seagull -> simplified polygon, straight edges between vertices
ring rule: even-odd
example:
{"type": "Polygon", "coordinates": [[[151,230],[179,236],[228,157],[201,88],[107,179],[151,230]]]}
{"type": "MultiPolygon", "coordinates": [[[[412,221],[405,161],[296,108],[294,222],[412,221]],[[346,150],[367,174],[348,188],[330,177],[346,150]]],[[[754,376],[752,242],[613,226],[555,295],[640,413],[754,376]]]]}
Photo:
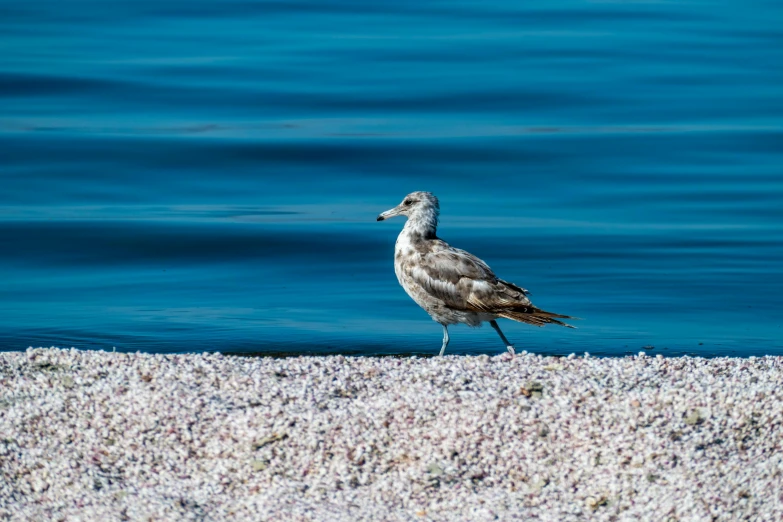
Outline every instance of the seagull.
{"type": "Polygon", "coordinates": [[[443,342],[439,355],[443,355],[449,342],[448,325],[463,323],[475,328],[487,321],[498,334],[511,355],[515,355],[515,349],[502,332],[495,319],[501,317],[538,326],[552,323],[571,328],[575,328],[558,319],[574,319],[569,316],[548,312],[534,306],[528,298],[528,290],[498,278],[486,263],[477,257],[463,250],[452,247],[436,235],[439,213],[439,201],[432,193],[419,191],[408,194],[399,205],[380,214],[376,221],[381,221],[401,215],[408,218],[396,241],[395,248],[394,266],[397,279],[407,294],[437,322],[443,326],[443,342]]]}

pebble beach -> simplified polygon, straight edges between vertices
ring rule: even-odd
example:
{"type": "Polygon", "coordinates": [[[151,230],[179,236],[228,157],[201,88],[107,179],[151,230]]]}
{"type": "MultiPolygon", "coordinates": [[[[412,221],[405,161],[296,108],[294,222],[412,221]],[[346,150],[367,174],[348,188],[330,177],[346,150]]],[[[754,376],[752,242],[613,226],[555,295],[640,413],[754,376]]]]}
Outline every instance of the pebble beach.
{"type": "Polygon", "coordinates": [[[644,355],[622,358],[598,358],[585,355],[558,358],[533,355],[420,358],[325,357],[247,358],[208,354],[134,354],[49,348],[0,353],[0,520],[292,520],[296,521],[401,520],[689,520],[783,520],[783,357],[671,358],[644,355]]]}

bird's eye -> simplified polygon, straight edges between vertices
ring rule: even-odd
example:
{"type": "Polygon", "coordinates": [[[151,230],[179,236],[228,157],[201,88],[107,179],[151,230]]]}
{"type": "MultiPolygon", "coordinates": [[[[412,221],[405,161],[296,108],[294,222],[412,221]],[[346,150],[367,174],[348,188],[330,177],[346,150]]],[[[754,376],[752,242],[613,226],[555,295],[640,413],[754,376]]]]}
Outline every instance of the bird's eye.
{"type": "Polygon", "coordinates": [[[413,202],[409,199],[407,199],[403,202],[405,206],[410,206],[412,203],[413,202]]]}

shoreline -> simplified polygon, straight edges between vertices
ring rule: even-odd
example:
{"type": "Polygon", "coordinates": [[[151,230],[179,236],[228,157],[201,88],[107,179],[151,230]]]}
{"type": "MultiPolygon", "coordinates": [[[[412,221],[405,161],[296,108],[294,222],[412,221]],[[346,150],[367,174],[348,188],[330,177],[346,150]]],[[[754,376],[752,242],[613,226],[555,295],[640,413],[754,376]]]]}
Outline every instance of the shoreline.
{"type": "Polygon", "coordinates": [[[191,354],[172,355],[47,349],[0,353],[0,519],[177,520],[192,518],[208,520],[509,520],[622,520],[783,519],[783,357],[717,358],[638,356],[621,358],[517,356],[456,356],[416,358],[322,356],[278,358],[191,354]]]}

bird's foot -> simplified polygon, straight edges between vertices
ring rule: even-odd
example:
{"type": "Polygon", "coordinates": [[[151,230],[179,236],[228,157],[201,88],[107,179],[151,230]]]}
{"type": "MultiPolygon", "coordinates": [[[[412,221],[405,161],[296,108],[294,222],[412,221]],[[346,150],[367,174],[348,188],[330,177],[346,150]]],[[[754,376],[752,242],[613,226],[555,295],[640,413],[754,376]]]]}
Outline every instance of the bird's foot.
{"type": "Polygon", "coordinates": [[[513,346],[507,346],[508,352],[501,355],[501,359],[504,361],[513,361],[515,358],[515,351],[513,346]]]}

